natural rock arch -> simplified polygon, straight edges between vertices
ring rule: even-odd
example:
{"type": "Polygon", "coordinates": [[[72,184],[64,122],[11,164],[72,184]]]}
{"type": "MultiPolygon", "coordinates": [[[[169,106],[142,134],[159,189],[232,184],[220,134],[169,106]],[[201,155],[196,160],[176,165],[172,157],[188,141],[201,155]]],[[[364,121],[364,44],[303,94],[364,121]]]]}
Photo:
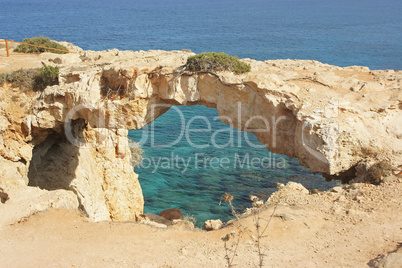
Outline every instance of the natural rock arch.
{"type": "MultiPolygon", "coordinates": [[[[195,105],[200,104],[216,108],[222,121],[244,131],[253,132],[270,151],[295,157],[313,172],[320,172],[328,178],[352,179],[367,170],[367,164],[383,159],[396,163],[401,160],[401,133],[400,125],[395,126],[392,122],[401,119],[401,78],[401,74],[383,71],[371,72],[365,67],[340,68],[313,61],[272,61],[262,62],[247,60],[253,68],[250,73],[239,75],[224,72],[217,74],[207,72],[187,73],[183,71],[183,64],[191,53],[182,51],[167,52],[163,51],[136,52],[111,50],[104,52],[85,52],[80,55],[67,55],[59,56],[65,64],[61,70],[59,85],[46,88],[32,107],[32,112],[25,117],[22,127],[29,143],[38,146],[45,141],[50,133],[65,134],[66,138],[74,148],[75,168],[69,176],[69,186],[74,188],[82,207],[90,218],[97,220],[135,220],[138,213],[142,213],[143,199],[140,185],[131,165],[127,138],[128,130],[141,128],[168,110],[171,105],[195,105]],[[384,89],[390,90],[389,94],[384,99],[384,89]],[[79,121],[83,124],[71,123],[79,121]]],[[[27,162],[38,157],[35,153],[27,162]]]]}

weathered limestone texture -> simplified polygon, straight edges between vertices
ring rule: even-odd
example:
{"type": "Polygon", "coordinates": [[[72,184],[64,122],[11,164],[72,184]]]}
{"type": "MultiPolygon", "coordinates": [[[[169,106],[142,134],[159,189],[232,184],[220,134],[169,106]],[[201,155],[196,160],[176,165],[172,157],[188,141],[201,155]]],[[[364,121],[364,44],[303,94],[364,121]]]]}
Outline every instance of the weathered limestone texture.
{"type": "Polygon", "coordinates": [[[173,105],[203,105],[216,108],[222,121],[242,130],[253,132],[270,151],[296,157],[313,172],[320,172],[329,179],[337,178],[345,181],[362,179],[370,166],[374,163],[385,160],[395,167],[402,164],[402,73],[390,70],[371,71],[366,67],[355,66],[343,68],[314,61],[298,60],[273,60],[262,62],[249,59],[243,59],[252,66],[252,71],[239,76],[225,71],[217,74],[206,72],[190,73],[184,70],[183,66],[191,52],[181,51],[127,51],[110,50],[101,52],[83,51],[74,55],[59,55],[47,54],[47,64],[60,64],[60,85],[46,88],[43,92],[19,93],[5,85],[2,89],[0,116],[0,185],[12,185],[20,187],[35,186],[48,190],[64,189],[75,193],[81,210],[94,220],[114,220],[118,221],[135,220],[136,213],[141,215],[144,201],[138,179],[130,163],[131,155],[127,135],[129,129],[138,129],[150,123],[173,105]],[[10,102],[11,96],[19,94],[19,102],[10,102]]]}

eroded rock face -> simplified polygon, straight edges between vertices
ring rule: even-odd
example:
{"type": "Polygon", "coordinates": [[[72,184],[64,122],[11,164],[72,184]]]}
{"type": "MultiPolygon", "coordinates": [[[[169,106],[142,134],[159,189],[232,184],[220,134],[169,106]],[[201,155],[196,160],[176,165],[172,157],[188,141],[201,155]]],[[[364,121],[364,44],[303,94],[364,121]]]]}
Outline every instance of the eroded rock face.
{"type": "Polygon", "coordinates": [[[127,136],[129,129],[139,129],[150,123],[174,105],[203,105],[216,108],[222,121],[242,130],[254,133],[270,151],[296,157],[313,172],[320,172],[329,178],[338,178],[344,181],[362,178],[371,164],[385,159],[395,167],[402,163],[402,73],[391,71],[371,71],[365,67],[337,67],[313,61],[279,60],[263,62],[245,59],[253,67],[250,73],[238,75],[226,72],[218,73],[188,73],[182,68],[191,52],[179,51],[158,51],[138,52],[112,50],[101,52],[85,51],[75,55],[48,55],[49,64],[61,63],[60,84],[46,88],[42,93],[30,93],[20,97],[22,108],[17,111],[7,99],[10,88],[3,88],[4,96],[0,118],[0,154],[1,170],[0,185],[38,186],[46,190],[63,189],[74,192],[77,196],[82,210],[90,217],[96,220],[135,220],[135,215],[142,213],[143,199],[138,177],[130,164],[130,153],[127,136]]]}

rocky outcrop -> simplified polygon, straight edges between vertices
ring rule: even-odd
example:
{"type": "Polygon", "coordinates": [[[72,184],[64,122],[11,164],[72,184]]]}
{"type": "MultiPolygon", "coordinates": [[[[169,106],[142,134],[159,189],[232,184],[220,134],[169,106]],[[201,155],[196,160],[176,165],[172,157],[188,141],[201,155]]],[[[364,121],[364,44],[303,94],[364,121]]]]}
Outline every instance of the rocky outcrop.
{"type": "Polygon", "coordinates": [[[400,268],[402,265],[401,266],[402,260],[402,249],[401,244],[398,249],[384,256],[380,256],[377,258],[373,260],[368,263],[369,267],[378,268],[384,267],[391,268],[400,268]]]}
{"type": "Polygon", "coordinates": [[[301,163],[313,172],[320,172],[329,179],[356,180],[363,178],[371,165],[383,159],[396,168],[402,161],[402,89],[402,73],[393,71],[371,71],[367,68],[354,66],[343,68],[313,61],[291,60],[276,60],[263,62],[245,59],[253,67],[250,73],[240,75],[224,72],[216,74],[208,72],[189,73],[184,70],[183,65],[192,53],[184,51],[141,51],[137,52],[110,50],[101,52],[85,51],[70,55],[47,55],[48,64],[59,64],[61,68],[59,85],[46,88],[42,93],[20,93],[6,86],[2,88],[0,119],[0,162],[0,185],[35,186],[48,190],[64,189],[75,193],[81,209],[90,217],[96,220],[136,220],[136,214],[142,214],[143,198],[138,179],[130,163],[131,155],[127,135],[129,129],[139,129],[150,123],[174,105],[203,105],[216,108],[222,121],[242,130],[254,133],[270,151],[298,158],[301,163]]]}
{"type": "Polygon", "coordinates": [[[204,222],[204,229],[207,231],[217,230],[222,228],[223,226],[223,224],[221,220],[219,219],[217,220],[208,220],[204,222]]]}

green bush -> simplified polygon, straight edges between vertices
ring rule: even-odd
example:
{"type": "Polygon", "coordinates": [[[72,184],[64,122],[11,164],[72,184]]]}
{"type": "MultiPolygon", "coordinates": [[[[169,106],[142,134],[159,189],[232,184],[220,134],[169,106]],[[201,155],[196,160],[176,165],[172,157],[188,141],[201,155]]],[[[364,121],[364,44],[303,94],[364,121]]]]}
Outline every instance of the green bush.
{"type": "Polygon", "coordinates": [[[0,87],[3,86],[6,81],[6,74],[4,73],[5,74],[0,74],[0,87]]]}
{"type": "Polygon", "coordinates": [[[231,56],[226,54],[222,52],[221,53],[211,52],[205,52],[207,53],[202,53],[194,56],[190,56],[187,60],[186,67],[187,70],[195,72],[196,71],[225,71],[225,70],[234,72],[236,74],[240,74],[248,72],[251,70],[251,66],[248,64],[240,61],[238,57],[231,56]]]}
{"type": "Polygon", "coordinates": [[[21,69],[16,71],[0,74],[0,87],[6,82],[10,83],[12,87],[16,88],[20,88],[21,91],[26,92],[32,90],[36,91],[40,91],[44,90],[48,86],[57,85],[58,83],[59,67],[54,67],[46,65],[42,68],[28,69],[21,69]]]}
{"type": "MultiPolygon", "coordinates": [[[[25,43],[37,45],[47,47],[68,51],[68,48],[56,42],[50,40],[49,38],[40,36],[42,37],[25,38],[23,41],[25,43]]],[[[64,54],[68,52],[65,52],[54,50],[36,47],[20,44],[14,50],[14,52],[35,53],[50,52],[60,54],[64,54]]]]}
{"type": "Polygon", "coordinates": [[[40,75],[35,79],[34,90],[38,90],[42,91],[43,90],[48,86],[58,85],[59,66],[52,67],[54,66],[44,65],[45,66],[40,69],[40,75]]]}

